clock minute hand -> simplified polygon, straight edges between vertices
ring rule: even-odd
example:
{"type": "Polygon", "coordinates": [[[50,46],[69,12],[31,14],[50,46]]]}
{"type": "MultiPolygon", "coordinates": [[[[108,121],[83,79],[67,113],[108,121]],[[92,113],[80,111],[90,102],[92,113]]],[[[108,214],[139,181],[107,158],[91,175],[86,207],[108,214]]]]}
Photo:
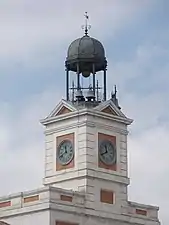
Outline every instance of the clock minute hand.
{"type": "Polygon", "coordinates": [[[105,148],[106,150],[104,154],[108,153],[107,146],[105,144],[105,148]]]}
{"type": "Polygon", "coordinates": [[[63,153],[58,156],[60,157],[64,157],[62,156],[66,153],[64,151],[63,153]]]}
{"type": "Polygon", "coordinates": [[[106,149],[101,155],[103,155],[107,153],[109,151],[107,151],[107,147],[105,145],[105,149],[106,149]]]}
{"type": "Polygon", "coordinates": [[[62,153],[61,155],[60,153],[60,157],[63,157],[64,154],[67,153],[65,149],[62,153]]]}
{"type": "Polygon", "coordinates": [[[67,155],[67,146],[65,146],[65,152],[67,155]]]}

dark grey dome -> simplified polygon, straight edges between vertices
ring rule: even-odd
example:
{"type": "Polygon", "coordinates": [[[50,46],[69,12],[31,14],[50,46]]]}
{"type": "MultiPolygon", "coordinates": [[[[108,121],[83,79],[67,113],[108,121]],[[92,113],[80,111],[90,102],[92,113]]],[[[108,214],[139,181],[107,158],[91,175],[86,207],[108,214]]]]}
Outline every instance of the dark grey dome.
{"type": "Polygon", "coordinates": [[[66,63],[66,65],[68,69],[76,72],[77,71],[76,64],[79,63],[80,65],[80,70],[82,71],[85,64],[91,64],[91,66],[90,70],[92,70],[92,65],[94,62],[95,66],[95,70],[96,72],[105,69],[107,64],[105,56],[105,51],[103,45],[97,40],[87,35],[86,35],[81,38],[76,39],[76,40],[71,43],[68,49],[66,63]]]}

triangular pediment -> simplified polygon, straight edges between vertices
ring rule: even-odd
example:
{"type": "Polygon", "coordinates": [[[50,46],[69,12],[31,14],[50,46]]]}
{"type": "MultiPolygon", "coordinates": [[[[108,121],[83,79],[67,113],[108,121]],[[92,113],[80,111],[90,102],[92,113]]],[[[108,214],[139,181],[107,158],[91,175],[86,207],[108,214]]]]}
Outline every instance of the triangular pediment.
{"type": "Polygon", "coordinates": [[[55,116],[64,114],[72,112],[72,111],[65,106],[63,106],[58,112],[55,116]]]}
{"type": "Polygon", "coordinates": [[[60,102],[49,115],[47,118],[51,118],[54,117],[68,114],[76,110],[76,108],[70,103],[64,100],[61,100],[60,102]]]}
{"type": "Polygon", "coordinates": [[[109,106],[107,106],[107,107],[100,111],[102,112],[113,115],[117,115],[117,113],[109,106]]]}
{"type": "Polygon", "coordinates": [[[102,103],[98,106],[96,108],[97,110],[103,113],[105,113],[113,116],[117,116],[121,117],[126,118],[126,117],[122,112],[114,103],[111,99],[107,101],[102,103]]]}
{"type": "Polygon", "coordinates": [[[79,107],[73,104],[72,102],[64,100],[61,100],[60,102],[54,109],[45,119],[41,120],[41,123],[44,125],[51,123],[58,120],[70,118],[77,116],[77,111],[78,113],[78,115],[85,113],[92,113],[94,112],[100,116],[105,117],[105,116],[109,116],[114,117],[114,120],[123,121],[123,123],[130,124],[132,123],[132,120],[126,117],[121,111],[114,103],[112,100],[109,100],[101,103],[97,106],[95,106],[92,110],[90,107],[90,109],[84,105],[84,107],[79,107]]]}

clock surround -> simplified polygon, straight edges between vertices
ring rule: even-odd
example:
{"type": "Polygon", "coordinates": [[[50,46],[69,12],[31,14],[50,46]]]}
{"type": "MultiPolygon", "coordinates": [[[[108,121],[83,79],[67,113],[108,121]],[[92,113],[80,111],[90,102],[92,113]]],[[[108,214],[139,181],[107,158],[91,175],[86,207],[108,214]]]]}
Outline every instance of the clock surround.
{"type": "Polygon", "coordinates": [[[108,170],[117,171],[117,156],[116,141],[116,136],[114,136],[102,133],[99,132],[98,135],[98,167],[103,168],[108,170]],[[114,163],[110,165],[104,163],[100,158],[99,153],[99,149],[100,143],[104,142],[102,141],[107,141],[112,143],[114,146],[116,150],[115,152],[116,156],[115,154],[116,159],[114,163]]]}
{"type": "Polygon", "coordinates": [[[57,158],[61,165],[65,165],[69,164],[72,160],[74,156],[74,147],[72,141],[65,139],[67,140],[63,140],[58,147],[57,152],[57,158]]]}
{"type": "Polygon", "coordinates": [[[62,143],[66,140],[70,141],[72,144],[73,148],[75,148],[74,133],[67,133],[69,134],[61,135],[56,137],[56,151],[55,149],[56,153],[56,171],[58,171],[66,169],[73,168],[75,164],[74,160],[75,152],[74,150],[74,152],[72,160],[71,160],[66,164],[62,164],[58,159],[57,155],[58,157],[58,148],[61,144],[62,143]]]}
{"type": "Polygon", "coordinates": [[[99,157],[102,162],[107,165],[112,165],[116,163],[116,149],[114,145],[111,141],[107,140],[104,140],[100,142],[98,152],[99,150],[99,157]]]}

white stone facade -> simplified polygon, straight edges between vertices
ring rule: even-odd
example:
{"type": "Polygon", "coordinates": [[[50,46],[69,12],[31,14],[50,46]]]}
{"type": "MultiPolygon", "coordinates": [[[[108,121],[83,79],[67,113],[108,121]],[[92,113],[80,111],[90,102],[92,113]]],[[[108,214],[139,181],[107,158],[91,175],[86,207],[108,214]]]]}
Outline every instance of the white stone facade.
{"type": "Polygon", "coordinates": [[[128,136],[127,126],[133,121],[125,117],[109,100],[103,105],[113,107],[117,115],[111,115],[101,112],[102,105],[93,109],[83,109],[77,110],[63,100],[46,119],[41,122],[46,126],[45,133],[45,174],[43,182],[44,187],[40,189],[0,198],[0,219],[12,225],[42,224],[47,225],[54,225],[57,221],[61,221],[66,225],[70,223],[80,225],[97,225],[101,224],[114,225],[127,225],[131,224],[136,225],[159,225],[158,214],[158,207],[140,204],[128,201],[128,194],[127,187],[129,184],[127,158],[127,134],[128,136]],[[116,171],[109,170],[98,167],[98,134],[100,133],[117,137],[116,138],[117,162],[117,167],[116,171]],[[57,137],[71,133],[74,133],[75,147],[74,166],[71,168],[63,169],[59,171],[56,170],[56,155],[57,137]],[[101,201],[101,189],[108,190],[113,190],[114,196],[114,204],[108,204],[101,201]],[[56,115],[59,110],[63,106],[68,107],[72,112],[66,114],[56,115]]]}
{"type": "Polygon", "coordinates": [[[6,201],[10,199],[11,203],[11,206],[0,209],[0,216],[2,220],[10,224],[17,225],[37,224],[48,225],[52,225],[59,221],[70,222],[74,224],[76,223],[80,225],[90,225],[105,224],[110,225],[114,224],[121,225],[135,224],[157,225],[159,224],[158,219],[158,208],[156,207],[141,205],[136,203],[128,202],[125,208],[118,209],[118,211],[114,210],[115,205],[109,208],[104,204],[103,204],[101,209],[97,209],[93,210],[87,207],[86,202],[87,195],[77,192],[70,191],[61,189],[54,187],[45,187],[40,189],[32,191],[4,197],[0,199],[1,202],[6,201]],[[135,208],[146,209],[148,213],[146,217],[144,216],[135,214],[135,208]],[[28,203],[24,203],[24,198],[30,196],[34,196],[39,194],[39,199],[28,203]],[[61,200],[61,195],[72,197],[72,202],[61,200]]]}

